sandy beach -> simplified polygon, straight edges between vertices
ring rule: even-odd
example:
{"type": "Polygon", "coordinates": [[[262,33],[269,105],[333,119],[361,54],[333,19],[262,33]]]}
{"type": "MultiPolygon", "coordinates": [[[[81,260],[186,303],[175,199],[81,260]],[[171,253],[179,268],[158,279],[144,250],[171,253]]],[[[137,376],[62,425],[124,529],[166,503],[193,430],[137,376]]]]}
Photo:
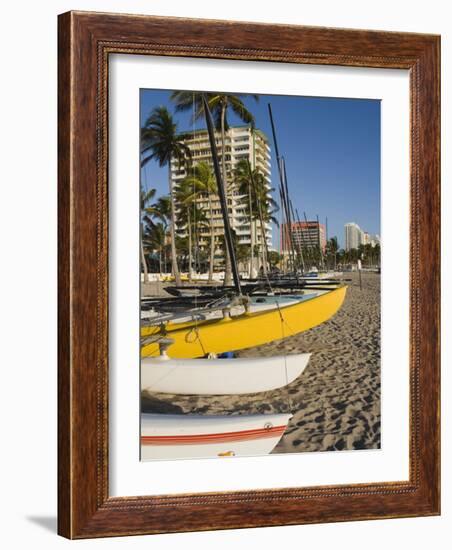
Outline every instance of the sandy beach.
{"type": "Polygon", "coordinates": [[[312,353],[310,362],[303,374],[286,387],[265,393],[235,396],[186,396],[162,394],[142,394],[142,412],[216,414],[239,414],[292,412],[293,416],[281,440],[272,453],[365,449],[376,449],[380,447],[380,275],[372,273],[363,273],[362,278],[363,287],[360,291],[357,274],[346,273],[346,277],[351,279],[344,304],[338,313],[326,323],[295,336],[258,347],[241,351],[238,355],[242,357],[267,356],[307,352],[312,353]]]}

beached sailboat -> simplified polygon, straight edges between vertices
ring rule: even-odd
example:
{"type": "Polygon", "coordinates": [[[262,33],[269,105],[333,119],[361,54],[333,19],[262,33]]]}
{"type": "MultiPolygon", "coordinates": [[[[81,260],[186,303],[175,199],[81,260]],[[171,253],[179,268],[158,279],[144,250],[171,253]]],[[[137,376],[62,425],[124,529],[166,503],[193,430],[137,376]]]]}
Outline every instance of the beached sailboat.
{"type": "MultiPolygon", "coordinates": [[[[142,311],[141,319],[148,319],[150,325],[160,325],[162,321],[166,322],[168,331],[180,328],[182,324],[192,324],[195,322],[218,319],[222,318],[226,310],[230,316],[234,317],[244,313],[255,313],[275,309],[280,309],[314,297],[321,292],[313,291],[304,293],[271,295],[269,294],[261,294],[247,297],[246,301],[236,301],[226,298],[222,300],[215,301],[211,304],[201,302],[198,304],[195,300],[190,306],[183,308],[184,304],[180,304],[170,299],[163,302],[157,302],[156,309],[152,308],[142,311]]],[[[146,335],[148,331],[144,330],[141,334],[146,335]]],[[[330,290],[331,288],[326,288],[321,290],[330,290]]]]}
{"type": "Polygon", "coordinates": [[[269,454],[280,440],[292,415],[291,414],[243,415],[218,416],[214,415],[181,415],[141,414],[141,456],[142,460],[244,456],[252,456],[269,454]]]}
{"type": "Polygon", "coordinates": [[[298,354],[293,355],[259,358],[201,359],[184,359],[174,360],[165,355],[155,358],[143,358],[141,362],[141,389],[153,392],[192,395],[225,395],[232,394],[236,395],[262,392],[276,389],[287,385],[297,378],[305,369],[309,361],[310,354],[298,354]]]}
{"type": "Polygon", "coordinates": [[[159,325],[148,325],[142,327],[142,357],[155,356],[160,354],[159,341],[167,336],[173,340],[170,350],[170,357],[175,358],[189,358],[202,357],[210,353],[218,354],[228,351],[243,349],[260,345],[291,336],[312,328],[331,318],[340,308],[344,300],[347,287],[341,286],[335,289],[319,294],[306,295],[302,299],[281,309],[276,305],[270,309],[253,313],[246,312],[236,316],[232,316],[226,313],[219,319],[200,321],[191,321],[187,323],[170,323],[159,325]]]}
{"type": "Polygon", "coordinates": [[[346,286],[339,284],[329,288],[307,293],[298,293],[293,296],[293,303],[287,303],[282,307],[283,298],[269,295],[273,293],[268,291],[260,298],[273,300],[269,307],[259,309],[258,302],[243,293],[233,245],[224,189],[216,148],[212,117],[205,96],[203,100],[215,174],[225,230],[225,240],[231,261],[235,295],[220,299],[216,308],[217,312],[212,316],[213,309],[205,307],[205,311],[187,312],[187,309],[196,309],[197,296],[192,299],[192,307],[187,308],[176,321],[174,314],[170,313],[149,319],[142,324],[141,334],[142,340],[142,357],[156,356],[160,354],[160,346],[162,339],[171,338],[170,357],[175,358],[194,358],[257,346],[293,335],[309,329],[331,318],[341,306],[345,297],[346,286]],[[232,309],[242,306],[238,314],[232,309]]]}

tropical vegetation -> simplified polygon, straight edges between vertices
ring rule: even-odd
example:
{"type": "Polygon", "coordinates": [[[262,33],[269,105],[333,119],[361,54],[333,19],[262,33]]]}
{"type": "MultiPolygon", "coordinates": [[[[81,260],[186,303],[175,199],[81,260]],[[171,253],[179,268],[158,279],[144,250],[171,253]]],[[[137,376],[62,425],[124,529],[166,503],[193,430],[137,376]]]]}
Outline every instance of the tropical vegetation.
{"type": "Polygon", "coordinates": [[[181,285],[181,278],[177,262],[176,243],[175,237],[176,231],[176,207],[171,174],[173,160],[179,167],[188,164],[191,158],[191,151],[178,134],[177,126],[172,116],[166,107],[161,106],[155,108],[146,120],[144,125],[141,130],[141,167],[145,166],[150,160],[156,160],[161,167],[168,166],[168,182],[171,205],[171,222],[170,226],[171,242],[171,252],[172,272],[175,278],[176,284],[181,285]]]}
{"type": "MultiPolygon", "coordinates": [[[[166,106],[152,108],[141,129],[141,168],[152,161],[168,170],[168,193],[156,198],[156,189],[142,186],[140,195],[141,263],[144,281],[149,282],[149,271],[167,273],[168,264],[177,285],[181,284],[181,269],[188,273],[189,280],[193,280],[195,272],[207,273],[208,282],[213,282],[215,270],[224,270],[224,285],[231,285],[231,263],[225,243],[223,224],[219,215],[217,182],[210,161],[196,159],[186,142],[191,132],[180,133],[174,116],[166,106]],[[183,175],[174,179],[174,174],[183,175]]],[[[241,226],[250,237],[244,241],[233,229],[232,237],[236,258],[241,270],[251,278],[294,265],[308,269],[314,266],[333,270],[362,260],[363,265],[378,266],[380,262],[380,246],[365,245],[347,251],[340,249],[337,237],[328,238],[325,248],[298,243],[291,262],[286,254],[269,249],[266,239],[268,224],[279,224],[275,216],[278,208],[265,174],[246,156],[231,168],[229,148],[226,141],[230,115],[246,124],[252,133],[256,132],[254,116],[245,105],[246,94],[211,93],[204,94],[214,119],[222,177],[227,205],[240,210],[241,226]]],[[[175,113],[192,110],[192,123],[205,116],[201,92],[176,91],[171,94],[175,113]]]]}

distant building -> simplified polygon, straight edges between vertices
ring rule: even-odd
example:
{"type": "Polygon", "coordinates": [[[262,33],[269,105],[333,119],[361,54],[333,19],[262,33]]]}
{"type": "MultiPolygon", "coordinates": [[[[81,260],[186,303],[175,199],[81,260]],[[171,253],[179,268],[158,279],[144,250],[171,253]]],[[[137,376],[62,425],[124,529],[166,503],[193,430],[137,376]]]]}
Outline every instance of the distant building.
{"type": "Polygon", "coordinates": [[[362,231],[358,225],[353,222],[345,224],[345,250],[348,251],[352,249],[357,249],[362,241],[362,231]]]}
{"type": "Polygon", "coordinates": [[[368,232],[362,231],[361,234],[361,244],[365,245],[370,244],[371,244],[371,236],[368,232]]]}
{"type": "Polygon", "coordinates": [[[346,223],[344,227],[345,231],[345,250],[348,251],[352,249],[357,249],[361,245],[367,245],[369,244],[373,247],[380,244],[380,239],[379,235],[372,235],[367,232],[363,230],[354,222],[346,223]]]}
{"type": "Polygon", "coordinates": [[[378,245],[380,245],[380,237],[378,234],[370,237],[370,243],[372,247],[374,247],[378,245]]]}
{"type": "MultiPolygon", "coordinates": [[[[301,247],[303,250],[309,248],[318,250],[319,248],[324,252],[326,248],[326,232],[325,225],[316,221],[301,221],[299,222],[293,222],[291,225],[292,240],[296,248],[301,247]]],[[[284,252],[290,250],[290,239],[289,226],[286,222],[281,225],[281,250],[284,252]]]]}

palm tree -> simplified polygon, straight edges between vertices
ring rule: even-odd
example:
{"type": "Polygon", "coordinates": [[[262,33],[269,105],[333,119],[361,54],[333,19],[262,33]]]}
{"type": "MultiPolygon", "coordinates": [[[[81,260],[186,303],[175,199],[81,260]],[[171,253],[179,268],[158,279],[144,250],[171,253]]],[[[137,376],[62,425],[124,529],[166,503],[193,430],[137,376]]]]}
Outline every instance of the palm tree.
{"type": "Polygon", "coordinates": [[[209,227],[209,221],[207,218],[204,208],[200,208],[195,202],[192,208],[191,222],[193,226],[192,229],[192,233],[194,246],[193,248],[195,253],[194,256],[194,262],[195,270],[198,271],[202,260],[202,251],[200,245],[201,236],[209,227]]]}
{"type": "Polygon", "coordinates": [[[277,211],[279,207],[269,193],[274,189],[269,189],[264,175],[257,170],[252,171],[254,183],[257,209],[260,223],[262,246],[263,270],[265,277],[268,273],[267,267],[268,265],[268,245],[266,239],[266,225],[269,223],[273,223],[278,226],[279,222],[274,215],[277,211]]]}
{"type": "Polygon", "coordinates": [[[178,268],[175,235],[176,219],[174,193],[171,177],[171,166],[173,159],[178,161],[179,167],[190,162],[191,156],[190,150],[186,144],[182,141],[177,131],[177,125],[174,121],[172,116],[166,107],[162,106],[153,109],[141,130],[141,154],[142,156],[141,167],[151,160],[156,160],[161,167],[168,165],[168,181],[171,203],[171,222],[170,226],[172,271],[177,285],[181,284],[180,272],[178,268]]]}
{"type": "Polygon", "coordinates": [[[193,226],[195,226],[205,218],[200,208],[196,207],[196,199],[198,198],[200,191],[198,187],[193,184],[197,181],[190,178],[183,179],[175,190],[175,198],[178,204],[178,221],[187,227],[188,235],[188,245],[189,263],[188,267],[189,279],[190,281],[192,277],[192,270],[193,230],[193,226]]]}
{"type": "Polygon", "coordinates": [[[194,190],[197,197],[201,195],[206,195],[208,200],[209,218],[210,242],[209,275],[209,282],[212,282],[213,277],[215,246],[215,232],[212,203],[212,196],[216,194],[217,189],[215,177],[210,166],[205,162],[203,161],[194,166],[192,175],[187,176],[183,181],[188,188],[194,190]]]}
{"type": "Polygon", "coordinates": [[[148,251],[158,251],[159,271],[162,275],[162,258],[165,246],[166,231],[163,223],[160,222],[156,223],[151,223],[146,225],[144,229],[143,242],[144,240],[144,246],[150,250],[148,251]]]}
{"type": "MultiPolygon", "coordinates": [[[[161,222],[163,226],[165,239],[166,238],[171,221],[171,199],[169,195],[162,195],[151,207],[151,212],[154,217],[161,222]]],[[[171,252],[166,249],[168,249],[165,241],[165,245],[163,248],[163,264],[164,268],[163,271],[167,274],[167,258],[171,256],[171,252]]],[[[171,248],[171,245],[168,246],[171,248]]]]}
{"type": "Polygon", "coordinates": [[[374,252],[373,250],[375,261],[377,266],[380,267],[381,251],[381,245],[378,243],[377,243],[374,248],[374,252]]]}
{"type": "Polygon", "coordinates": [[[169,195],[164,195],[159,197],[157,201],[151,206],[151,212],[155,217],[161,221],[166,231],[171,221],[171,199],[169,195]]]}
{"type": "Polygon", "coordinates": [[[255,232],[253,224],[255,219],[256,212],[253,208],[253,196],[250,173],[250,169],[247,160],[243,159],[237,163],[234,173],[234,179],[240,195],[247,196],[248,201],[247,208],[248,206],[248,211],[247,215],[250,226],[250,247],[249,270],[249,278],[251,279],[255,276],[254,267],[255,232]]]}
{"type": "Polygon", "coordinates": [[[268,252],[268,260],[270,267],[271,270],[278,268],[278,264],[281,262],[282,256],[276,251],[273,250],[268,252]]]}
{"type": "MultiPolygon", "coordinates": [[[[142,221],[149,231],[156,225],[156,221],[161,223],[163,228],[163,232],[166,240],[171,218],[171,201],[169,195],[165,195],[158,198],[156,202],[146,207],[144,211],[142,211],[142,221]]],[[[171,256],[168,253],[166,243],[162,251],[164,268],[165,274],[167,271],[166,267],[167,263],[167,257],[171,256]]],[[[154,190],[150,199],[154,196],[155,192],[154,190]]]]}
{"type": "Polygon", "coordinates": [[[238,264],[245,264],[245,266],[249,258],[248,247],[246,244],[237,244],[235,247],[235,251],[236,259],[238,264]]]}
{"type": "Polygon", "coordinates": [[[150,201],[154,198],[156,191],[155,189],[150,189],[147,191],[144,190],[143,186],[141,186],[140,193],[140,201],[141,221],[140,219],[141,233],[140,246],[142,267],[143,267],[144,280],[145,284],[149,282],[149,276],[143,240],[144,227],[144,223],[146,223],[146,215],[149,214],[152,207],[149,206],[150,201]]]}
{"type": "Polygon", "coordinates": [[[334,261],[334,270],[336,270],[337,254],[339,247],[338,240],[336,236],[335,236],[328,240],[327,246],[329,251],[333,257],[334,261]]]}
{"type": "MultiPolygon", "coordinates": [[[[209,107],[214,117],[217,130],[220,131],[221,139],[221,148],[222,176],[227,205],[229,208],[228,191],[228,176],[226,168],[226,149],[225,138],[226,132],[229,127],[227,114],[229,108],[242,121],[254,128],[255,121],[254,117],[244,104],[242,100],[250,94],[231,94],[219,92],[210,92],[205,94],[209,107]]],[[[193,109],[193,118],[198,119],[203,116],[202,93],[198,92],[176,91],[171,95],[171,99],[176,102],[176,111],[185,111],[193,109]]],[[[227,248],[225,248],[225,273],[224,286],[231,286],[232,278],[231,260],[227,248]]],[[[258,95],[251,94],[252,98],[258,101],[258,95]]]]}
{"type": "Polygon", "coordinates": [[[269,193],[274,189],[269,189],[264,175],[257,169],[252,170],[249,162],[246,158],[238,162],[234,173],[239,194],[247,196],[248,206],[248,215],[250,222],[251,246],[251,256],[250,277],[252,272],[254,242],[253,237],[253,230],[252,226],[253,222],[259,220],[260,224],[260,239],[262,243],[261,251],[262,257],[262,268],[265,276],[267,276],[268,256],[266,237],[266,224],[271,222],[279,224],[274,215],[278,208],[276,203],[269,193]]]}

